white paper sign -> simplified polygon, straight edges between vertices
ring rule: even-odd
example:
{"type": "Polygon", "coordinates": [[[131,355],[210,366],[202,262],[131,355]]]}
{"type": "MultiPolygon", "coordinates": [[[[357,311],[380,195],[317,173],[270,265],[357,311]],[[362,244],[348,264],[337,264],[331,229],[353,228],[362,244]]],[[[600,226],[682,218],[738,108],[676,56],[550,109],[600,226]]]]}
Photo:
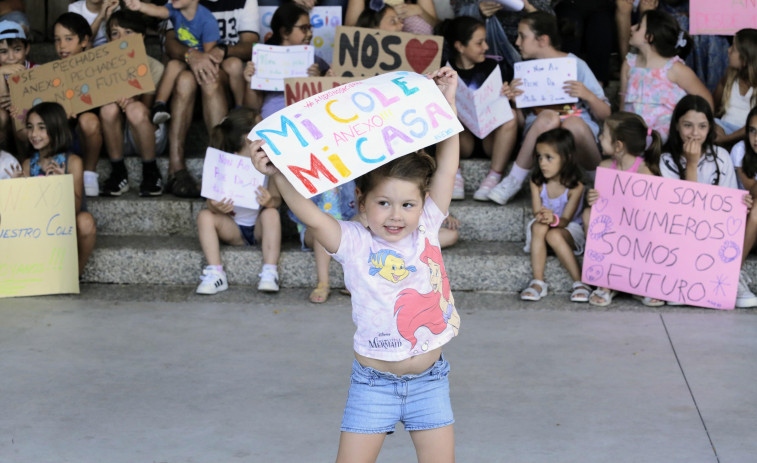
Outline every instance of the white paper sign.
{"type": "MultiPolygon", "coordinates": [[[[342,11],[342,6],[315,6],[310,13],[310,19],[312,27],[313,37],[311,43],[315,48],[315,55],[319,57],[331,65],[333,57],[334,42],[336,27],[341,25],[342,11]]],[[[259,13],[261,22],[260,27],[260,32],[261,42],[265,42],[272,32],[270,27],[272,18],[277,6],[259,6],[259,13]]]]}
{"type": "Polygon", "coordinates": [[[256,194],[258,186],[264,185],[265,176],[254,168],[249,158],[225,152],[209,147],[206,152],[203,168],[201,196],[218,201],[228,198],[233,199],[234,205],[251,209],[259,209],[256,194]]]}
{"type": "Polygon", "coordinates": [[[479,89],[474,90],[467,87],[462,79],[458,78],[458,85],[456,99],[456,105],[459,118],[466,128],[478,138],[483,139],[500,126],[514,117],[511,107],[507,98],[500,93],[503,84],[499,66],[495,68],[479,89]]]}
{"type": "Polygon", "coordinates": [[[314,62],[314,48],[308,45],[288,46],[280,46],[255,44],[253,48],[252,59],[255,66],[255,72],[251,80],[251,88],[256,90],[273,91],[284,91],[285,86],[284,79],[295,77],[308,77],[307,70],[314,62]]]}
{"type": "Polygon", "coordinates": [[[308,198],[333,188],[406,154],[439,142],[463,130],[462,126],[433,80],[414,72],[398,71],[344,84],[295,103],[273,114],[254,127],[248,137],[252,140],[261,139],[266,141],[264,148],[272,162],[286,177],[299,193],[308,198]]]}
{"type": "Polygon", "coordinates": [[[577,102],[578,98],[569,96],[562,88],[565,81],[577,80],[577,65],[574,57],[531,60],[514,63],[514,77],[523,80],[519,88],[525,92],[516,98],[516,106],[520,108],[551,105],[577,102]]]}

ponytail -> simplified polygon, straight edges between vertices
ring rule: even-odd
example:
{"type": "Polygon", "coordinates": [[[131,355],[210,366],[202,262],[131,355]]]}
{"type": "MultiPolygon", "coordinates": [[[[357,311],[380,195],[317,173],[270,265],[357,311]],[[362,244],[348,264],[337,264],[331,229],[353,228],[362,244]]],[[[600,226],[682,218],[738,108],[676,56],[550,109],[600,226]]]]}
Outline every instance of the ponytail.
{"type": "Polygon", "coordinates": [[[229,153],[237,153],[243,149],[245,143],[244,138],[251,130],[254,125],[256,114],[254,110],[247,108],[236,108],[231,110],[225,118],[211,130],[209,138],[209,146],[216,149],[229,153]]]}
{"type": "Polygon", "coordinates": [[[656,176],[661,176],[661,173],[659,165],[662,151],[662,136],[655,130],[649,128],[648,133],[646,150],[644,151],[643,156],[647,168],[656,176]]]}

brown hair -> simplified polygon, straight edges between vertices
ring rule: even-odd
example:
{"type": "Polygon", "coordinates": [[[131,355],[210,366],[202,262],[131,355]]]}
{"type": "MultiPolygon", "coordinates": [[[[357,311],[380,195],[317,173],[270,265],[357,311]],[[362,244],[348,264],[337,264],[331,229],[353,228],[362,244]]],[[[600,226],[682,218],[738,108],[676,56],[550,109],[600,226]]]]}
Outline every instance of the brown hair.
{"type": "Polygon", "coordinates": [[[386,178],[392,178],[404,180],[415,183],[418,187],[421,193],[421,197],[424,198],[429,189],[430,181],[435,170],[436,164],[433,158],[423,151],[419,151],[401,157],[383,165],[374,170],[363,175],[355,180],[356,187],[361,192],[358,198],[358,203],[362,204],[367,194],[371,191],[386,178]]]}
{"type": "Polygon", "coordinates": [[[222,121],[213,128],[210,134],[209,146],[229,153],[238,153],[244,146],[244,137],[249,134],[252,128],[255,124],[255,119],[257,112],[251,109],[242,107],[232,109],[222,121]]]}
{"type": "Polygon", "coordinates": [[[662,139],[660,134],[656,131],[648,128],[643,118],[638,114],[624,111],[620,111],[612,114],[604,120],[609,130],[611,138],[613,142],[618,141],[622,142],[625,146],[628,153],[637,156],[642,156],[646,165],[653,174],[658,176],[661,175],[659,167],[659,162],[662,149],[662,139]],[[647,137],[652,137],[648,147],[647,145],[647,137]]]}
{"type": "MultiPolygon", "coordinates": [[[[757,29],[747,29],[740,29],[735,35],[732,46],[736,48],[741,58],[741,67],[737,69],[729,67],[726,71],[720,111],[715,115],[719,117],[725,113],[730,99],[733,85],[737,80],[741,80],[747,83],[752,88],[757,87],[757,29]]],[[[753,92],[750,103],[752,107],[757,106],[757,90],[753,92]]]]}

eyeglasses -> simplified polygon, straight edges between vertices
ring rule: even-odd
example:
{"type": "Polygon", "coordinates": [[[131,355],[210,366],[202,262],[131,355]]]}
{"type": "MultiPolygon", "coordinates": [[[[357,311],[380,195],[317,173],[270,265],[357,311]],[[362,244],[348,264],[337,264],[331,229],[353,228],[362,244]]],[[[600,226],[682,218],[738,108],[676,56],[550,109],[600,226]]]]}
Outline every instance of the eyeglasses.
{"type": "Polygon", "coordinates": [[[297,28],[298,28],[304,33],[310,32],[312,29],[312,25],[310,24],[307,24],[303,25],[295,25],[292,27],[297,28]]]}

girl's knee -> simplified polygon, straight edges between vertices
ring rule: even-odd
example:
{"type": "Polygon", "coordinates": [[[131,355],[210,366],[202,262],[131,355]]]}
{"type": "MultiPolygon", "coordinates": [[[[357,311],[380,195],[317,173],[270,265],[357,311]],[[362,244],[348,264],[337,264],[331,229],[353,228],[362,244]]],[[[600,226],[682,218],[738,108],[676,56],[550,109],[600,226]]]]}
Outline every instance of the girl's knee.
{"type": "Polygon", "coordinates": [[[550,227],[546,224],[545,224],[538,222],[534,222],[531,226],[531,230],[533,238],[534,237],[544,237],[550,229],[550,227]]]}
{"type": "Polygon", "coordinates": [[[150,110],[142,103],[138,101],[134,101],[126,107],[126,116],[129,122],[133,125],[150,119],[150,110]]]}
{"type": "Polygon", "coordinates": [[[96,226],[94,218],[89,212],[79,212],[76,216],[76,224],[77,236],[81,238],[81,239],[93,237],[96,235],[96,226]]]}
{"type": "Polygon", "coordinates": [[[584,137],[589,136],[593,138],[593,134],[590,128],[586,122],[582,118],[575,116],[570,117],[562,121],[562,127],[570,131],[575,137],[584,136],[584,137]]]}
{"type": "Polygon", "coordinates": [[[106,122],[111,122],[115,121],[118,117],[120,115],[121,111],[117,104],[111,103],[100,107],[99,113],[101,121],[106,122]]]}
{"type": "Polygon", "coordinates": [[[242,74],[243,70],[243,63],[239,58],[235,57],[230,57],[232,58],[228,58],[222,62],[221,68],[229,75],[242,74]]]}
{"type": "Polygon", "coordinates": [[[198,85],[196,80],[193,74],[189,71],[185,71],[180,73],[175,82],[174,90],[176,94],[185,96],[194,93],[196,90],[198,85]]]}
{"type": "Polygon", "coordinates": [[[214,226],[215,218],[216,214],[212,211],[208,209],[204,209],[199,212],[197,217],[197,221],[198,227],[202,228],[204,226],[214,226]]]}
{"type": "Polygon", "coordinates": [[[560,127],[561,121],[558,113],[554,111],[550,110],[542,110],[538,115],[532,125],[531,130],[537,130],[538,134],[560,127]]]}
{"type": "Polygon", "coordinates": [[[100,133],[101,129],[101,124],[100,120],[98,116],[92,113],[86,113],[79,116],[78,123],[81,131],[86,135],[91,135],[95,134],[100,133]]]}
{"type": "Polygon", "coordinates": [[[558,228],[552,228],[546,231],[546,239],[547,243],[551,246],[564,243],[565,239],[562,232],[562,229],[558,228]]]}

